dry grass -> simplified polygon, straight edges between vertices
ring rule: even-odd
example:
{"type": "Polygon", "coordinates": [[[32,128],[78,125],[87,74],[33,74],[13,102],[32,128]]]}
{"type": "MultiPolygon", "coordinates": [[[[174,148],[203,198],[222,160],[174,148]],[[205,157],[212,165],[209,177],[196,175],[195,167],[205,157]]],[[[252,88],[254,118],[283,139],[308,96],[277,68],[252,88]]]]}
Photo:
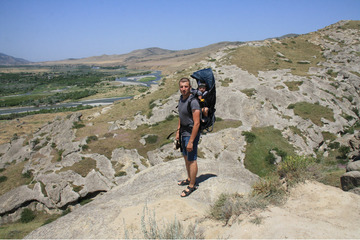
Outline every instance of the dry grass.
{"type": "Polygon", "coordinates": [[[290,91],[297,91],[299,90],[299,86],[300,86],[304,83],[301,81],[293,81],[291,82],[285,82],[283,83],[287,86],[290,91]]]}
{"type": "Polygon", "coordinates": [[[281,40],[281,43],[272,43],[267,46],[256,47],[250,46],[241,46],[231,54],[231,63],[236,65],[241,68],[256,76],[258,75],[258,71],[265,71],[283,69],[291,69],[292,74],[302,76],[307,75],[309,67],[313,67],[317,66],[317,63],[324,60],[321,54],[321,48],[309,42],[311,34],[307,35],[302,35],[295,38],[289,38],[281,40]],[[309,64],[302,64],[303,61],[309,61],[309,64]],[[278,54],[279,51],[284,57],[278,54]]]}
{"type": "Polygon", "coordinates": [[[1,195],[15,188],[20,186],[29,184],[31,182],[32,178],[31,176],[27,177],[23,176],[22,172],[26,163],[27,162],[20,162],[22,163],[15,164],[11,164],[5,169],[0,173],[0,176],[3,176],[8,177],[6,181],[0,183],[0,195],[1,195]]]}
{"type": "Polygon", "coordinates": [[[4,120],[0,121],[0,144],[7,143],[12,139],[14,135],[21,136],[25,136],[30,135],[46,124],[51,121],[57,116],[66,116],[71,112],[64,112],[62,113],[43,114],[33,115],[27,116],[19,119],[9,120],[4,120]]]}
{"type": "Polygon", "coordinates": [[[294,110],[295,115],[297,115],[305,119],[309,119],[315,124],[319,126],[323,126],[324,123],[321,120],[321,118],[324,118],[330,121],[335,122],[334,115],[333,111],[330,108],[322,106],[318,104],[314,104],[306,102],[300,102],[298,103],[289,105],[288,109],[289,108],[293,108],[294,110]]]}
{"type": "Polygon", "coordinates": [[[31,232],[36,229],[42,226],[55,220],[62,215],[53,215],[47,214],[43,212],[36,212],[36,216],[34,220],[28,223],[22,223],[19,221],[15,223],[8,224],[4,224],[0,226],[0,239],[21,239],[23,238],[31,232]]]}
{"type": "Polygon", "coordinates": [[[283,204],[287,197],[288,189],[295,186],[298,183],[303,182],[308,179],[314,179],[320,169],[312,166],[316,166],[314,159],[298,156],[288,156],[281,162],[273,172],[269,173],[266,177],[262,178],[253,185],[251,193],[246,195],[234,194],[221,194],[215,203],[211,206],[209,215],[213,218],[223,221],[227,224],[230,219],[234,216],[238,217],[244,213],[248,214],[253,212],[257,209],[263,209],[270,204],[279,205],[283,204]]]}
{"type": "Polygon", "coordinates": [[[90,158],[84,158],[79,162],[74,163],[72,166],[66,167],[64,167],[60,170],[55,172],[57,173],[61,172],[65,172],[69,170],[71,170],[79,174],[83,177],[86,177],[88,173],[92,171],[94,168],[96,171],[100,171],[96,168],[96,162],[94,159],[90,158]]]}

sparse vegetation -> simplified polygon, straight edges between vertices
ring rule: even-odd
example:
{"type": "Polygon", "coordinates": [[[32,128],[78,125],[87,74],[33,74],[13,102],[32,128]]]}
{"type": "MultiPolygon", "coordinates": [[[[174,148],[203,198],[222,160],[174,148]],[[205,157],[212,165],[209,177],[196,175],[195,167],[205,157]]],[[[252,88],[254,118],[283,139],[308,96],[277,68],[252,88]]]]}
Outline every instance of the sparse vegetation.
{"type": "Polygon", "coordinates": [[[256,90],[253,88],[249,89],[244,89],[240,91],[248,96],[248,97],[252,97],[254,94],[255,96],[256,90]]]}
{"type": "Polygon", "coordinates": [[[250,132],[244,131],[246,132],[242,132],[242,135],[245,136],[245,139],[247,143],[251,143],[256,139],[256,135],[250,132]]]}
{"type": "Polygon", "coordinates": [[[293,81],[291,82],[285,82],[283,83],[287,86],[290,91],[298,91],[299,89],[299,85],[300,87],[303,83],[303,81],[293,81]]]}
{"type": "MultiPolygon", "coordinates": [[[[154,210],[152,214],[145,205],[141,219],[141,227],[144,239],[204,239],[203,233],[203,229],[198,229],[197,225],[190,224],[187,229],[176,219],[175,215],[174,220],[168,223],[163,223],[159,224],[156,219],[154,210]]],[[[127,238],[130,236],[126,236],[127,238]]]]}
{"type": "Polygon", "coordinates": [[[283,160],[274,170],[265,177],[262,178],[253,185],[251,193],[246,195],[234,194],[221,194],[218,198],[214,205],[211,206],[209,215],[216,219],[225,222],[226,225],[232,216],[238,217],[242,214],[248,214],[254,212],[255,209],[263,209],[270,204],[279,205],[283,204],[286,200],[288,189],[289,187],[293,187],[298,183],[310,179],[315,179],[319,172],[319,167],[317,167],[314,159],[301,156],[286,156],[283,160]]]}
{"type": "Polygon", "coordinates": [[[301,102],[294,104],[290,104],[287,109],[294,109],[294,113],[299,116],[305,119],[309,119],[315,124],[319,126],[320,126],[324,125],[320,118],[323,118],[333,122],[335,121],[333,111],[329,108],[322,106],[319,104],[314,104],[306,102],[301,102]]]}
{"type": "Polygon", "coordinates": [[[35,219],[36,216],[34,212],[31,210],[27,208],[25,208],[21,214],[21,219],[19,220],[23,223],[28,223],[35,219]]]}
{"type": "Polygon", "coordinates": [[[74,122],[73,125],[74,125],[73,128],[76,129],[82,128],[86,126],[81,122],[74,122]]]}
{"type": "Polygon", "coordinates": [[[267,156],[269,155],[269,151],[275,149],[283,155],[294,155],[294,149],[287,140],[283,138],[280,131],[275,129],[272,127],[267,127],[263,128],[255,128],[250,132],[244,132],[245,137],[250,140],[247,145],[245,155],[246,153],[245,162],[244,160],[245,167],[254,173],[262,177],[267,175],[274,170],[275,166],[266,160],[267,156]]]}
{"type": "Polygon", "coordinates": [[[221,84],[222,87],[228,87],[231,82],[232,84],[233,80],[234,79],[226,78],[222,80],[219,80],[221,84]]]}
{"type": "Polygon", "coordinates": [[[309,67],[316,67],[317,63],[324,60],[320,46],[312,44],[308,39],[310,36],[306,35],[302,35],[295,38],[290,38],[282,39],[280,44],[276,43],[272,43],[268,46],[255,47],[251,46],[241,46],[231,53],[231,58],[230,62],[247,71],[256,76],[258,75],[258,71],[265,71],[281,69],[291,69],[292,74],[302,76],[307,74],[309,67]],[[305,62],[308,64],[298,64],[298,62],[305,62]],[[281,57],[277,54],[281,52],[281,57]]]}
{"type": "Polygon", "coordinates": [[[64,172],[70,170],[71,170],[79,174],[83,177],[86,177],[89,172],[93,170],[93,169],[98,170],[96,167],[96,162],[94,159],[90,158],[84,158],[80,161],[75,163],[71,166],[68,167],[64,167],[60,170],[56,172],[64,172]]]}
{"type": "Polygon", "coordinates": [[[0,183],[7,181],[8,178],[5,176],[0,176],[0,183]]]}
{"type": "MultiPolygon", "coordinates": [[[[62,216],[61,214],[53,214],[51,215],[44,212],[33,212],[30,210],[32,213],[31,215],[35,215],[35,216],[30,222],[26,222],[24,223],[20,220],[14,223],[4,224],[3,223],[0,227],[0,239],[22,239],[33,230],[38,228],[53,221],[62,216]]],[[[33,218],[30,215],[29,219],[33,218]]]]}
{"type": "Polygon", "coordinates": [[[14,163],[7,166],[1,173],[1,179],[3,179],[3,182],[0,181],[0,186],[1,184],[0,191],[0,195],[1,195],[13,189],[22,185],[27,185],[31,182],[32,178],[23,177],[23,176],[22,172],[26,163],[27,162],[22,162],[20,163],[14,163]]]}
{"type": "Polygon", "coordinates": [[[145,138],[146,144],[155,144],[158,140],[158,136],[156,135],[149,135],[145,138]]]}

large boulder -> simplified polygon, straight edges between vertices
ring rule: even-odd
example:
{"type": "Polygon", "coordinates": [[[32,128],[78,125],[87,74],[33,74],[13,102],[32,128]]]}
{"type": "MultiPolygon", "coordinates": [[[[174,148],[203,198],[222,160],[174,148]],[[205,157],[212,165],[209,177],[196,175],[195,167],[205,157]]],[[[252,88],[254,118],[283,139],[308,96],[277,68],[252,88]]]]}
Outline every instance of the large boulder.
{"type": "Polygon", "coordinates": [[[31,189],[27,186],[24,185],[16,188],[0,196],[0,215],[3,215],[8,212],[12,212],[13,210],[18,208],[24,204],[25,203],[29,203],[33,201],[41,202],[42,203],[49,208],[51,208],[55,207],[54,203],[48,198],[44,196],[42,192],[40,183],[36,183],[33,189],[31,189]]]}
{"type": "Polygon", "coordinates": [[[360,187],[360,171],[353,171],[345,173],[341,177],[341,184],[342,188],[344,191],[348,191],[354,188],[359,187],[360,187]]]}
{"type": "Polygon", "coordinates": [[[360,171],[360,161],[352,161],[354,162],[349,162],[346,167],[346,171],[348,172],[353,171],[360,171]]]}

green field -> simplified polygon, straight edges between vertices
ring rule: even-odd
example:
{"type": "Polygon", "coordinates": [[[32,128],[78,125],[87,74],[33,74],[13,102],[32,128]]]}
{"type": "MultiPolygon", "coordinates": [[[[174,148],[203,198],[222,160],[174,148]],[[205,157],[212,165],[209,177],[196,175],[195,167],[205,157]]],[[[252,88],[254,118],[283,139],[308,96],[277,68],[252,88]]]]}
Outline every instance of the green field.
{"type": "MultiPolygon", "coordinates": [[[[89,99],[117,97],[130,97],[146,91],[148,87],[140,86],[125,86],[114,83],[116,78],[145,75],[151,73],[150,71],[130,70],[121,66],[115,67],[93,67],[80,65],[78,66],[36,66],[0,67],[0,108],[10,107],[33,106],[51,105],[59,103],[89,99]]],[[[141,81],[150,81],[154,78],[145,78],[141,81]]]]}

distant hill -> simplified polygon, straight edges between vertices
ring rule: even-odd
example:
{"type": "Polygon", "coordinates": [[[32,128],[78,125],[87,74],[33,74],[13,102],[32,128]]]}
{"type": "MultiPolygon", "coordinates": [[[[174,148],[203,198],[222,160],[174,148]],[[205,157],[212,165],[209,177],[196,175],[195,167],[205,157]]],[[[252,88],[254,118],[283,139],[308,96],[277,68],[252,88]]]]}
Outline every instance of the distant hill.
{"type": "Polygon", "coordinates": [[[301,34],[289,33],[291,34],[287,34],[279,37],[274,37],[268,38],[265,40],[276,39],[281,40],[287,38],[296,37],[300,35],[301,34]]]}
{"type": "Polygon", "coordinates": [[[16,58],[11,56],[5,55],[7,54],[0,53],[0,65],[18,65],[30,63],[30,61],[20,58],[16,58]]]}
{"type": "Polygon", "coordinates": [[[220,42],[203,47],[184,50],[169,50],[155,47],[143,49],[135,50],[129,53],[125,54],[104,55],[78,59],[70,59],[59,61],[38,62],[37,64],[49,65],[68,64],[100,65],[108,66],[125,65],[129,68],[134,69],[143,69],[162,70],[166,69],[170,72],[185,68],[209,56],[211,52],[215,52],[221,48],[228,46],[234,46],[242,44],[241,42],[220,42]]]}
{"type": "Polygon", "coordinates": [[[287,34],[280,37],[277,37],[277,39],[282,39],[286,38],[295,37],[299,36],[299,34],[291,33],[292,34],[287,34]]]}

